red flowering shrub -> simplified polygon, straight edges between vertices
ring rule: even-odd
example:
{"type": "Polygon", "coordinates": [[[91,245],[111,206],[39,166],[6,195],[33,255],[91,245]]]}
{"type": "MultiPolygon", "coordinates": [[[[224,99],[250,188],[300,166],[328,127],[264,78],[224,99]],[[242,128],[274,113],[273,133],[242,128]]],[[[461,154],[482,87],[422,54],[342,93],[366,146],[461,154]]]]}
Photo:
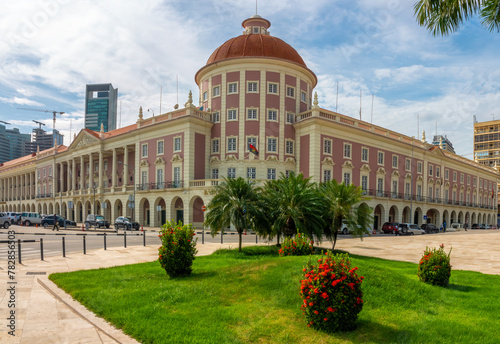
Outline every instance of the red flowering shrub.
{"type": "Polygon", "coordinates": [[[451,248],[447,255],[444,251],[444,243],[437,249],[435,248],[431,249],[427,247],[422,258],[420,260],[417,274],[420,280],[433,285],[446,286],[448,285],[451,274],[451,265],[450,260],[451,248]]]}
{"type": "Polygon", "coordinates": [[[358,277],[357,272],[357,267],[351,268],[349,257],[347,254],[333,256],[331,252],[327,252],[325,256],[317,260],[317,264],[313,263],[309,260],[304,269],[305,277],[301,282],[301,287],[300,294],[303,300],[302,309],[309,326],[328,332],[347,331],[352,330],[356,327],[355,323],[359,313],[362,309],[363,305],[361,286],[364,277],[358,277]]]}
{"type": "Polygon", "coordinates": [[[313,246],[313,242],[301,234],[299,233],[294,237],[285,237],[282,245],[280,250],[278,251],[280,256],[288,256],[293,255],[297,256],[302,255],[308,255],[312,254],[314,250],[313,246]]]}
{"type": "Polygon", "coordinates": [[[159,248],[159,261],[162,267],[170,277],[176,277],[187,276],[191,274],[193,261],[197,252],[196,245],[197,238],[192,238],[196,235],[191,224],[183,225],[180,221],[177,225],[173,222],[167,221],[167,223],[162,226],[158,236],[160,237],[162,244],[159,248]]]}

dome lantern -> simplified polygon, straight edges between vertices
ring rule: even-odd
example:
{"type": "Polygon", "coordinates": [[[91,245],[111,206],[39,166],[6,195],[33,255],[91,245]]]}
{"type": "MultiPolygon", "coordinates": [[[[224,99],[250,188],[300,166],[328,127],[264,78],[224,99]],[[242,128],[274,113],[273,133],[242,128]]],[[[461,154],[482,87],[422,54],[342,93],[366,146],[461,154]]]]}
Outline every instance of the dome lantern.
{"type": "Polygon", "coordinates": [[[268,29],[271,25],[271,23],[267,20],[256,14],[256,15],[244,20],[242,23],[242,27],[245,29],[243,32],[244,35],[254,34],[258,34],[269,35],[269,33],[268,29]]]}

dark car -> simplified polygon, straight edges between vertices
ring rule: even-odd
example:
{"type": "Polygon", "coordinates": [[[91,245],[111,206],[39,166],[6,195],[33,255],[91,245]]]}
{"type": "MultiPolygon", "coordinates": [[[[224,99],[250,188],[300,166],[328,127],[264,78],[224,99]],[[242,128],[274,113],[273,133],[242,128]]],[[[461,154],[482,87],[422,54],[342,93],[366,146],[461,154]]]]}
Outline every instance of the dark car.
{"type": "Polygon", "coordinates": [[[428,223],[424,223],[426,224],[422,224],[421,227],[427,234],[433,233],[437,233],[439,232],[439,228],[437,228],[434,224],[428,223]]]}
{"type": "Polygon", "coordinates": [[[133,230],[138,230],[140,229],[140,225],[138,222],[132,221],[132,219],[128,217],[120,217],[116,218],[115,223],[114,222],[115,229],[123,228],[124,229],[130,230],[135,229],[133,230]]]}
{"type": "Polygon", "coordinates": [[[383,224],[382,229],[383,233],[386,234],[395,234],[398,232],[399,224],[400,223],[394,222],[387,222],[383,224]]]}
{"type": "MultiPolygon", "coordinates": [[[[60,216],[57,216],[57,221],[59,225],[61,228],[65,227],[65,223],[66,223],[66,227],[75,226],[76,226],[76,222],[68,220],[60,216]]],[[[46,216],[42,219],[41,224],[45,229],[54,225],[54,215],[49,215],[47,216],[46,216]]]]}

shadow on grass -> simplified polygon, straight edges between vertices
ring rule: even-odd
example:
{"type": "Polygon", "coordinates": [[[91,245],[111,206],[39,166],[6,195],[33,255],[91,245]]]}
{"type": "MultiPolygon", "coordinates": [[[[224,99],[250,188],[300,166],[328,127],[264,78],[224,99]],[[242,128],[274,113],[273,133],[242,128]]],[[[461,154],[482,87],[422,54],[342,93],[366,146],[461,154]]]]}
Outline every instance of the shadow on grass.
{"type": "Polygon", "coordinates": [[[397,330],[392,327],[387,326],[374,321],[363,319],[359,319],[356,323],[356,328],[352,331],[336,332],[332,333],[320,331],[332,337],[347,341],[351,341],[355,343],[363,343],[367,342],[372,343],[379,343],[383,344],[393,342],[395,338],[409,338],[410,333],[406,331],[397,330]]]}
{"type": "Polygon", "coordinates": [[[456,290],[462,292],[471,292],[478,289],[478,288],[473,287],[469,286],[456,284],[451,283],[448,285],[448,289],[452,290],[456,290]]]}

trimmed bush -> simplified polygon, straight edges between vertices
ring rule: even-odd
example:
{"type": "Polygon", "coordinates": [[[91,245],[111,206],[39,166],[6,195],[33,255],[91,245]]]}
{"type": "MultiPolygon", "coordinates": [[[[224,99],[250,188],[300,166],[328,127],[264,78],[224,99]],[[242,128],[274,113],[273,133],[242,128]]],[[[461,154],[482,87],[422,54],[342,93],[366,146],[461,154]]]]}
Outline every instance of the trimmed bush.
{"type": "Polygon", "coordinates": [[[172,221],[167,221],[167,223],[162,226],[158,236],[160,237],[162,244],[159,248],[159,257],[158,259],[162,267],[170,277],[178,277],[189,276],[192,271],[192,265],[197,252],[196,245],[197,238],[193,238],[195,234],[192,224],[184,225],[180,222],[176,224],[172,221]]]}
{"type": "Polygon", "coordinates": [[[451,248],[447,255],[444,251],[444,243],[438,249],[434,248],[431,249],[427,247],[422,258],[420,260],[417,274],[420,280],[420,281],[434,285],[443,286],[448,286],[451,273],[451,265],[450,260],[451,248]]]}
{"type": "Polygon", "coordinates": [[[300,233],[299,233],[294,237],[285,237],[282,245],[280,250],[278,251],[280,256],[288,256],[293,255],[291,256],[309,255],[313,253],[314,251],[313,245],[313,241],[311,241],[300,233]]]}
{"type": "Polygon", "coordinates": [[[300,294],[303,301],[301,308],[305,316],[309,326],[326,332],[349,331],[355,329],[358,315],[362,309],[363,305],[361,286],[363,280],[362,276],[358,277],[357,272],[357,267],[351,268],[351,266],[348,254],[333,255],[330,251],[326,255],[317,260],[317,264],[312,262],[310,259],[303,270],[305,273],[305,278],[301,281],[300,294]]]}

